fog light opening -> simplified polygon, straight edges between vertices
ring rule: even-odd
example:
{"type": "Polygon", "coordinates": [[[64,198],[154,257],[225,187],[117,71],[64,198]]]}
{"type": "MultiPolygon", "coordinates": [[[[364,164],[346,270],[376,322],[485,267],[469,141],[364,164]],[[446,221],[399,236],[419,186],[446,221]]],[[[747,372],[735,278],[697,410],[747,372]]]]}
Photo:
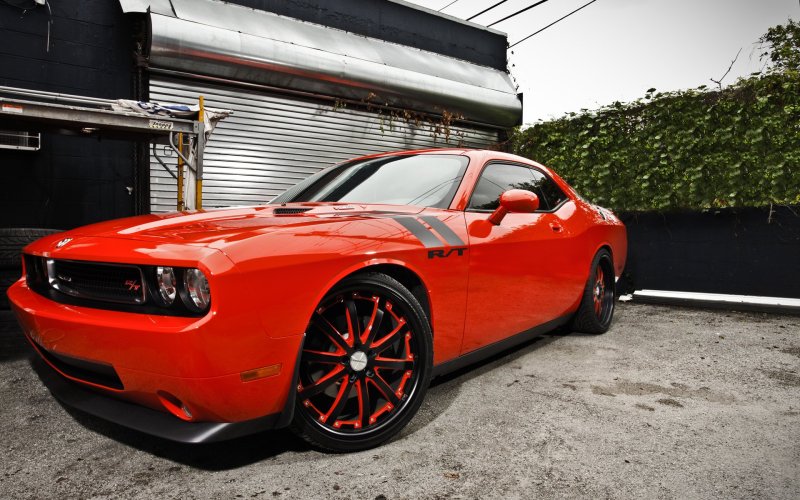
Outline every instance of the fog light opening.
{"type": "Polygon", "coordinates": [[[157,395],[162,405],[172,414],[181,420],[188,421],[192,419],[192,414],[187,405],[182,402],[179,398],[165,391],[158,391],[157,395]]]}

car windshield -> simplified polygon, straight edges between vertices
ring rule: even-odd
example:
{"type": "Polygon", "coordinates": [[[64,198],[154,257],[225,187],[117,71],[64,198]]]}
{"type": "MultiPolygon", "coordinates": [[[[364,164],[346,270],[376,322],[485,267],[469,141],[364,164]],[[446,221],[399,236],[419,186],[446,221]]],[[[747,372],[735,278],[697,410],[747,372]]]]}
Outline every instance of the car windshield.
{"type": "Polygon", "coordinates": [[[448,208],[468,165],[468,158],[464,156],[444,154],[425,154],[384,157],[340,164],[318,172],[272,200],[271,204],[294,202],[345,202],[373,204],[416,205],[425,207],[448,208]]]}

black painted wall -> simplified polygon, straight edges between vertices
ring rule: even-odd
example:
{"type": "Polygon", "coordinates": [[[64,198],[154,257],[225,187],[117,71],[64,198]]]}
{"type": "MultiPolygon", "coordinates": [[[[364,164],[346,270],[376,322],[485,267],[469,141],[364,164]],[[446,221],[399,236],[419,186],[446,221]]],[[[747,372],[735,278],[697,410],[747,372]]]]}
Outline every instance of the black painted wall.
{"type": "MultiPolygon", "coordinates": [[[[106,98],[132,98],[133,66],[130,21],[126,20],[117,1],[107,0],[51,0],[52,18],[44,6],[34,6],[34,1],[12,0],[12,2],[34,8],[25,11],[0,1],[0,85],[106,98]],[[51,19],[49,52],[47,42],[48,23],[51,19]]],[[[133,143],[94,139],[43,133],[41,151],[23,152],[0,149],[0,227],[41,227],[65,229],[89,223],[133,214],[133,198],[125,187],[133,185],[133,143]]]]}
{"type": "Polygon", "coordinates": [[[505,36],[497,34],[421,11],[412,7],[384,0],[227,0],[228,2],[270,12],[351,32],[442,54],[502,70],[507,68],[506,48],[507,41],[505,36]]]}
{"type": "Polygon", "coordinates": [[[665,290],[800,298],[800,206],[791,207],[777,206],[770,215],[770,208],[747,208],[718,210],[706,212],[658,213],[630,213],[619,215],[627,226],[629,255],[622,286],[628,288],[665,290]]]}

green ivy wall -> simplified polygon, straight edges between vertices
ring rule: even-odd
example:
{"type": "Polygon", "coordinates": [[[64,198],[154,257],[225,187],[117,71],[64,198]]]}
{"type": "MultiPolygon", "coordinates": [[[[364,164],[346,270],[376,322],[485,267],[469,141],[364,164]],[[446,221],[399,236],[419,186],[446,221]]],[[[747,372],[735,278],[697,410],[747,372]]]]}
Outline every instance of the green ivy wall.
{"type": "MultiPolygon", "coordinates": [[[[512,152],[538,161],[554,169],[587,199],[616,210],[635,211],[712,208],[717,207],[756,207],[777,204],[795,205],[800,203],[800,75],[795,62],[787,65],[784,58],[773,56],[773,70],[743,79],[721,90],[696,89],[659,93],[652,89],[642,99],[626,104],[618,103],[593,111],[584,111],[515,131],[508,142],[512,152]]],[[[788,40],[790,56],[798,54],[797,36],[788,40]]],[[[780,25],[771,30],[762,41],[778,30],[788,28],[780,25]]],[[[790,22],[787,27],[798,32],[797,23],[790,22]]]]}

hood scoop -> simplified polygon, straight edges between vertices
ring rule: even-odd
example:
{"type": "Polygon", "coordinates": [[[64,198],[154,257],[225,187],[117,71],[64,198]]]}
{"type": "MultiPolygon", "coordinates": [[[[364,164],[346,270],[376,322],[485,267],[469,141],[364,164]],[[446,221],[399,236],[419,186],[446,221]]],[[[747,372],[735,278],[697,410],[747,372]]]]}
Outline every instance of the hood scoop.
{"type": "Polygon", "coordinates": [[[299,208],[284,208],[280,207],[274,209],[273,214],[276,215],[289,215],[298,214],[310,211],[312,209],[307,207],[299,208]]]}

